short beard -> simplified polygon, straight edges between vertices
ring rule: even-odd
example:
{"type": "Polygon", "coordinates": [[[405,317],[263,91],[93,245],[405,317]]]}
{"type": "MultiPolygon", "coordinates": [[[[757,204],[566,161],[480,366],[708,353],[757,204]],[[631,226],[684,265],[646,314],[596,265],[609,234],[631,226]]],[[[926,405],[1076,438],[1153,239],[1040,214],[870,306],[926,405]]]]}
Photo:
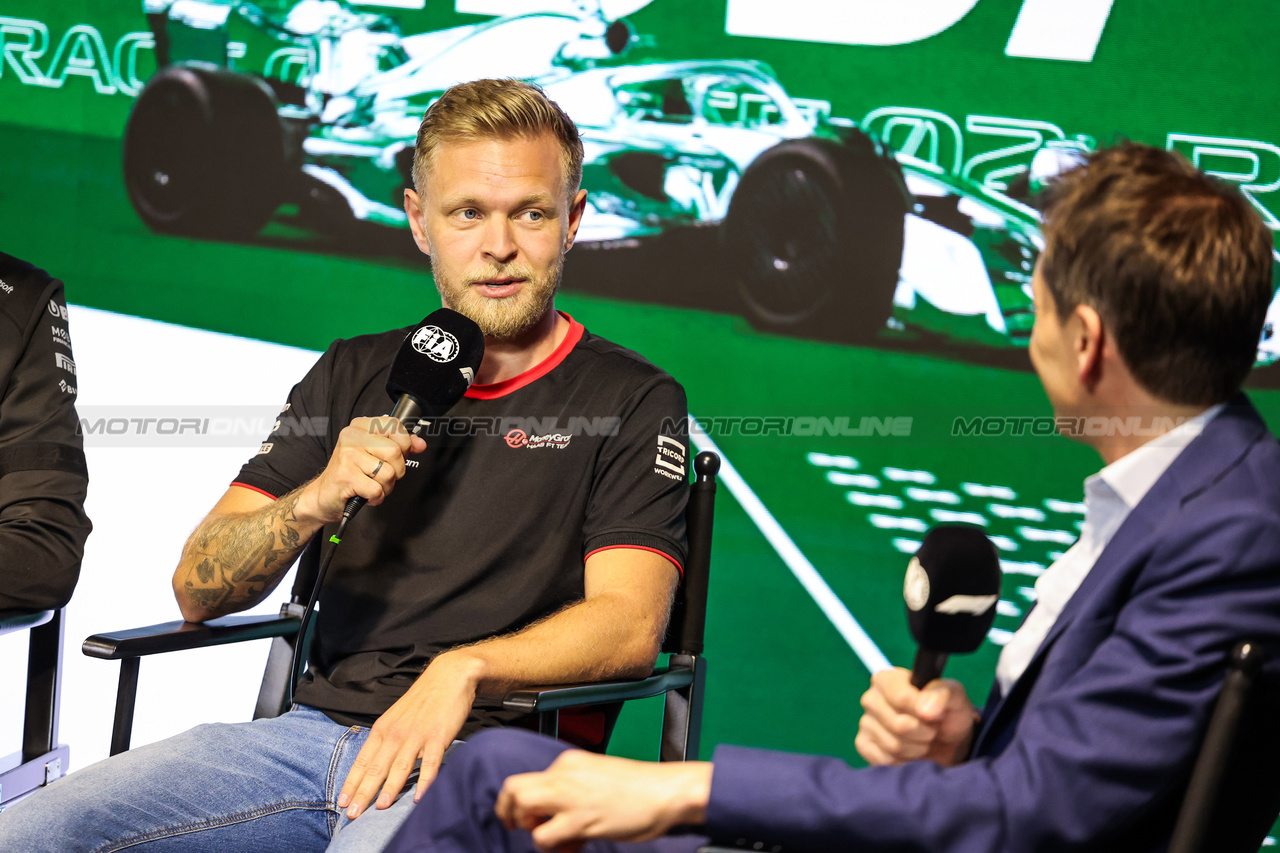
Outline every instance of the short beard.
{"type": "Polygon", "coordinates": [[[440,268],[434,255],[431,256],[432,271],[436,286],[444,303],[475,322],[488,340],[509,340],[517,338],[537,324],[552,303],[562,279],[564,257],[561,253],[543,276],[537,276],[530,268],[523,266],[496,267],[472,277],[461,283],[450,281],[440,268]],[[518,277],[525,280],[519,292],[511,296],[500,298],[484,297],[474,290],[476,282],[507,276],[518,277]]]}

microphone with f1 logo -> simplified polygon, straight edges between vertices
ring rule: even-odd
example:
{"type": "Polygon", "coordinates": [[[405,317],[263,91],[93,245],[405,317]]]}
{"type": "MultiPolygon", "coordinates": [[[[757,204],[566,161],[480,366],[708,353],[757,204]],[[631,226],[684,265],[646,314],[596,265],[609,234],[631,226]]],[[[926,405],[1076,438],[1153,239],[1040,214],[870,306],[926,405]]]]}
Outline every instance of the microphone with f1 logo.
{"type": "MultiPolygon", "coordinates": [[[[474,321],[451,309],[441,308],[427,316],[403,341],[392,364],[386,388],[395,405],[389,416],[398,420],[411,432],[416,432],[421,420],[439,417],[451,409],[464,395],[474,380],[484,354],[484,335],[474,321]]],[[[348,523],[366,503],[366,498],[354,496],[346,504],[336,531],[328,537],[331,545],[318,567],[306,609],[300,616],[299,639],[292,656],[289,684],[290,690],[297,684],[309,640],[308,631],[325,576],[348,523]]],[[[300,572],[295,582],[295,596],[305,576],[300,572]]]]}
{"type": "MultiPolygon", "coordinates": [[[[420,420],[436,418],[446,413],[462,398],[474,380],[484,354],[484,335],[474,321],[451,309],[441,308],[428,315],[403,341],[393,362],[386,386],[387,394],[396,402],[390,416],[400,421],[409,432],[416,432],[420,420]]],[[[351,519],[367,501],[356,495],[344,506],[344,519],[351,519]]]]}
{"type": "Polygon", "coordinates": [[[918,648],[912,670],[911,684],[918,689],[941,676],[949,655],[971,653],[977,650],[993,624],[1001,585],[1001,571],[996,548],[980,528],[963,525],[943,525],[932,528],[908,566],[904,587],[909,626],[918,648]]]}

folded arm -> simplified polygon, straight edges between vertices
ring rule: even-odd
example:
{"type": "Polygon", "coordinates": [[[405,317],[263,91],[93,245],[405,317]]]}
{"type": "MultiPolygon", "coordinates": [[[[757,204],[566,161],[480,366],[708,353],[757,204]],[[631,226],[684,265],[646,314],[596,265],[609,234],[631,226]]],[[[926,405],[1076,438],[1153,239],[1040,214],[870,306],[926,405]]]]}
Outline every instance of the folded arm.
{"type": "MultiPolygon", "coordinates": [[[[25,328],[0,311],[0,442],[0,609],[43,610],[64,606],[70,598],[79,576],[85,543],[92,526],[83,509],[87,491],[87,473],[77,413],[74,407],[76,374],[64,325],[53,319],[57,345],[49,333],[47,305],[66,314],[62,284],[54,281],[44,287],[25,328]]],[[[45,274],[18,264],[11,275],[24,286],[38,286],[24,280],[45,274]]]]}
{"type": "Polygon", "coordinates": [[[43,610],[61,607],[69,600],[78,579],[85,541],[92,527],[82,508],[87,486],[85,476],[62,471],[18,471],[0,477],[0,569],[4,575],[0,590],[0,609],[43,610]]]}

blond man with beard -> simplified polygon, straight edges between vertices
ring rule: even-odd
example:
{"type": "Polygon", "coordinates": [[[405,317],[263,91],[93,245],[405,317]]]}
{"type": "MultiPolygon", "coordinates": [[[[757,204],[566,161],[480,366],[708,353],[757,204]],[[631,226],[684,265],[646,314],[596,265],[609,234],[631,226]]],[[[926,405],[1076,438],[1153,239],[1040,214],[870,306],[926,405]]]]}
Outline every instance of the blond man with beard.
{"type": "MultiPolygon", "coordinates": [[[[475,319],[487,338],[484,359],[469,393],[426,439],[387,429],[385,379],[406,329],[336,341],[291,393],[280,425],[190,537],[174,576],[173,587],[184,619],[203,622],[263,601],[311,537],[337,522],[348,499],[360,494],[370,505],[348,529],[321,592],[313,663],[294,693],[298,706],[278,719],[227,726],[203,726],[77,772],[0,816],[0,849],[30,851],[376,851],[382,848],[433,779],[450,745],[481,729],[527,722],[501,707],[501,696],[523,686],[635,676],[653,666],[684,556],[685,479],[653,464],[657,446],[684,447],[685,393],[672,378],[640,357],[599,337],[553,306],[565,252],[571,247],[584,210],[581,143],[570,119],[536,87],[491,79],[454,87],[426,112],[404,205],[418,246],[429,255],[442,303],[475,319]],[[306,434],[316,418],[347,425],[335,434],[306,434]]],[[[611,722],[598,714],[565,721],[561,727],[583,744],[602,745],[611,722]]]]}

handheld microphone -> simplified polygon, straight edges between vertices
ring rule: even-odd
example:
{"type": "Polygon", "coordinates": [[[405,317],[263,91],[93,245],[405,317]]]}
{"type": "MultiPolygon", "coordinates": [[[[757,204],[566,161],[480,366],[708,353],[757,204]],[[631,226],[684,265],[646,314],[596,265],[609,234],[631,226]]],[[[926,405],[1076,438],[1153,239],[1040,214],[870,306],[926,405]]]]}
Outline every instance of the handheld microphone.
{"type": "Polygon", "coordinates": [[[962,525],[943,525],[931,529],[908,566],[904,587],[909,626],[918,647],[912,671],[911,684],[918,689],[941,676],[949,655],[975,652],[993,625],[1001,584],[1001,572],[997,550],[980,528],[962,525]]]}
{"type": "MultiPolygon", "coordinates": [[[[386,388],[395,405],[390,416],[400,421],[410,432],[417,433],[423,419],[442,416],[461,399],[474,380],[484,353],[484,337],[477,324],[458,312],[444,307],[427,316],[403,341],[392,365],[386,388]]],[[[309,641],[309,629],[325,576],[348,523],[366,503],[366,498],[355,496],[348,501],[336,531],[328,538],[332,545],[320,563],[307,606],[301,616],[297,642],[291,659],[289,685],[291,703],[293,686],[298,682],[309,641]]]]}
{"type": "MultiPolygon", "coordinates": [[[[389,417],[397,419],[412,433],[417,433],[422,421],[442,416],[459,401],[473,382],[484,354],[484,337],[478,325],[463,315],[446,307],[430,313],[404,340],[393,362],[386,386],[387,393],[396,404],[389,417]]],[[[367,501],[364,497],[356,496],[349,500],[344,509],[344,519],[351,519],[367,501]]]]}

